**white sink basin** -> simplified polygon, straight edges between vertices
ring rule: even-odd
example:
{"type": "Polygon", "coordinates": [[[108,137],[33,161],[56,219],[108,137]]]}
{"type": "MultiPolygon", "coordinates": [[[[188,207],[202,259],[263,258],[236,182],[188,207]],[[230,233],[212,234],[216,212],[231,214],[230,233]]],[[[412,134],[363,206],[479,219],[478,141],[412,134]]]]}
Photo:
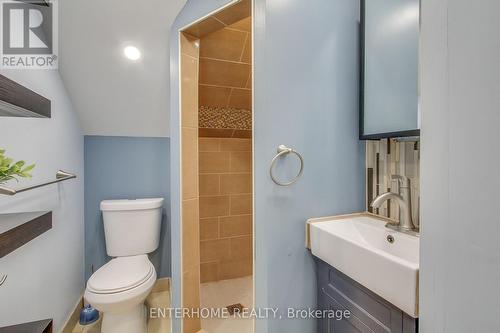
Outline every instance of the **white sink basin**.
{"type": "Polygon", "coordinates": [[[385,227],[386,221],[367,213],[335,217],[314,219],[308,220],[309,232],[309,245],[313,254],[396,306],[414,318],[418,317],[418,284],[419,262],[419,238],[392,230],[385,227]],[[394,238],[393,244],[388,241],[388,235],[394,238]]]}

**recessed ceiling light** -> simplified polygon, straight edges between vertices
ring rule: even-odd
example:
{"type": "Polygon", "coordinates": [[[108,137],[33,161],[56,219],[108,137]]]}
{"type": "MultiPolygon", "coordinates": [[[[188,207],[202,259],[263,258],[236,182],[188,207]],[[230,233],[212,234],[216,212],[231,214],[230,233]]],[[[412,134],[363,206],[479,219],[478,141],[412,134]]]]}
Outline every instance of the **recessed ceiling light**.
{"type": "Polygon", "coordinates": [[[132,60],[136,60],[140,59],[141,55],[141,53],[139,49],[137,47],[133,46],[128,46],[124,48],[124,54],[128,59],[132,60]]]}

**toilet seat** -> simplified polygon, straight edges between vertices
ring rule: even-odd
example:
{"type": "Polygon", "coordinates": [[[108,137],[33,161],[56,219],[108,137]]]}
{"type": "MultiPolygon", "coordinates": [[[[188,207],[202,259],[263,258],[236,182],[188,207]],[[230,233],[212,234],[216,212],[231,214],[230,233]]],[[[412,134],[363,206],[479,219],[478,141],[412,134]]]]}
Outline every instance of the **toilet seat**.
{"type": "Polygon", "coordinates": [[[96,271],[89,279],[87,285],[87,290],[95,294],[114,294],[124,292],[135,288],[143,284],[150,279],[153,274],[155,274],[155,270],[147,255],[136,255],[138,256],[119,257],[111,260],[96,271]]]}

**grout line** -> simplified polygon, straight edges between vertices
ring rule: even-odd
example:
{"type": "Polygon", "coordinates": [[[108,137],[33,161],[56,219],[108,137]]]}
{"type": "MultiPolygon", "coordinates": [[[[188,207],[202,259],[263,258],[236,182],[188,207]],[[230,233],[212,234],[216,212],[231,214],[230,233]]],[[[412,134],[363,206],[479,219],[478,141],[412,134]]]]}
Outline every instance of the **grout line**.
{"type": "Polygon", "coordinates": [[[243,47],[241,52],[239,61],[242,62],[243,55],[245,51],[246,47],[246,45],[249,35],[249,33],[247,33],[245,37],[244,44],[243,42],[243,47]]]}
{"type": "Polygon", "coordinates": [[[199,175],[228,175],[232,174],[239,175],[252,175],[252,172],[234,172],[228,171],[230,172],[200,172],[199,175]]]}
{"type": "Polygon", "coordinates": [[[206,219],[221,218],[238,217],[252,216],[254,214],[233,214],[229,215],[223,215],[208,217],[200,217],[199,220],[206,219]]]}
{"type": "Polygon", "coordinates": [[[220,23],[224,25],[224,28],[228,26],[226,23],[216,17],[215,14],[211,16],[211,17],[220,23]]]}
{"type": "MultiPolygon", "coordinates": [[[[200,243],[203,242],[207,242],[221,240],[229,240],[239,238],[246,238],[253,235],[250,232],[249,234],[245,234],[239,235],[230,236],[215,238],[205,239],[201,240],[200,238],[200,243]]],[[[203,263],[209,263],[207,262],[200,262],[200,264],[203,263]]]]}
{"type": "Polygon", "coordinates": [[[229,108],[230,101],[234,90],[234,88],[231,88],[227,98],[226,107],[229,108]]]}
{"type": "Polygon", "coordinates": [[[246,65],[250,65],[251,67],[251,63],[244,62],[240,61],[236,61],[223,59],[207,57],[200,57],[200,59],[209,60],[211,61],[226,62],[232,63],[246,65]]]}
{"type": "MultiPolygon", "coordinates": [[[[199,86],[213,87],[222,88],[232,88],[236,89],[245,90],[251,91],[251,88],[241,87],[237,87],[222,85],[211,84],[203,83],[199,83],[199,86]]],[[[251,75],[250,73],[249,78],[251,75]]]]}
{"type": "MultiPolygon", "coordinates": [[[[218,182],[217,180],[218,184],[218,188],[217,191],[220,195],[221,191],[221,175],[219,174],[217,174],[218,182]]],[[[200,173],[199,173],[200,175],[202,174],[200,173]]]]}
{"type": "Polygon", "coordinates": [[[183,55],[192,59],[196,61],[198,61],[199,58],[198,58],[186,53],[181,53],[181,55],[183,55]]]}
{"type": "MultiPolygon", "coordinates": [[[[245,89],[247,89],[251,91],[252,93],[252,89],[250,88],[246,88],[247,87],[249,82],[252,75],[252,71],[250,71],[250,72],[247,79],[245,84],[245,89]]],[[[253,110],[253,106],[252,104],[252,108],[253,110]]]]}
{"type": "Polygon", "coordinates": [[[227,26],[222,29],[228,30],[240,32],[246,33],[250,33],[246,30],[240,29],[229,26],[227,26]]]}
{"type": "MultiPolygon", "coordinates": [[[[204,198],[221,197],[228,197],[240,195],[248,195],[254,193],[252,192],[242,192],[240,193],[231,193],[213,194],[209,194],[199,195],[199,198],[204,198]]],[[[185,199],[188,200],[194,200],[195,198],[191,199],[185,199]]],[[[250,215],[248,214],[240,214],[243,215],[250,215]]],[[[232,213],[231,215],[227,215],[229,216],[233,216],[232,213]]]]}

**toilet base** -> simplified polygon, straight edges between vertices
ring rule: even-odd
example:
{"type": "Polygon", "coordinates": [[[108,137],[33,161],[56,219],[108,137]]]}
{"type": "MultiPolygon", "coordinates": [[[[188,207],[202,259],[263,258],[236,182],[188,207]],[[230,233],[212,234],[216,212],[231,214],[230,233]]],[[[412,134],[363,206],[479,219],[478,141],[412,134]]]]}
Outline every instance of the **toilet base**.
{"type": "Polygon", "coordinates": [[[147,324],[146,309],[145,305],[142,303],[128,310],[121,312],[104,312],[102,320],[101,333],[147,333],[147,324]]]}

